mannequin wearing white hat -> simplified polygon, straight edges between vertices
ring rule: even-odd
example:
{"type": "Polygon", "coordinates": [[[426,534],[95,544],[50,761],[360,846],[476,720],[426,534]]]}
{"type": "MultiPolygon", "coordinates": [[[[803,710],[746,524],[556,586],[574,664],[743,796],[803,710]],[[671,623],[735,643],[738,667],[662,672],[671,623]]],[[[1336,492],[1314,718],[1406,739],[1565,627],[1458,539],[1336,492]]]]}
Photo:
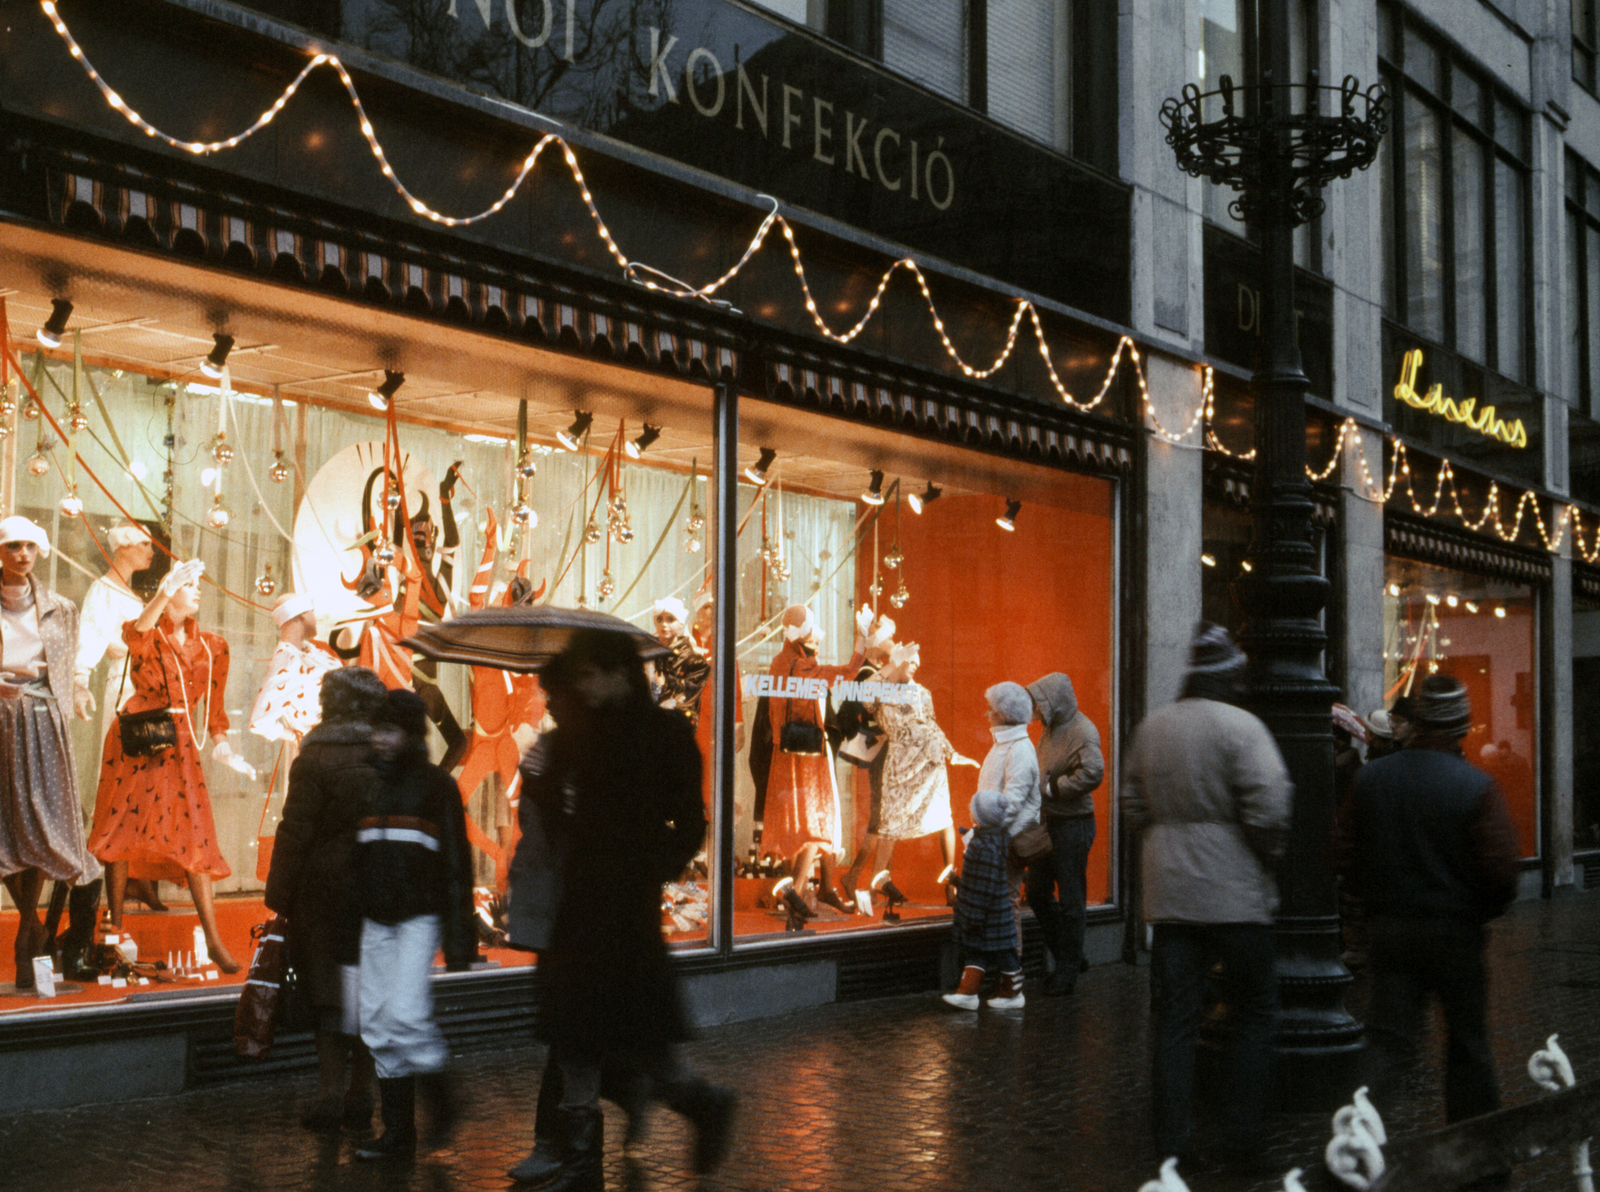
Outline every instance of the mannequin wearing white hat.
{"type": "Polygon", "coordinates": [[[317,621],[312,597],[305,593],[288,593],[278,599],[271,614],[279,630],[279,638],[251,712],[249,723],[250,731],[269,740],[297,743],[320,721],[320,688],[323,675],[340,666],[339,658],[316,641],[317,621]]]}
{"type": "Polygon", "coordinates": [[[654,663],[657,680],[657,702],[661,707],[679,711],[689,719],[691,724],[698,724],[703,693],[710,675],[710,665],[705,656],[696,649],[687,625],[688,611],[681,600],[670,595],[657,601],[652,608],[653,628],[658,641],[671,649],[672,653],[654,663]]]}
{"type": "MultiPolygon", "coordinates": [[[[880,744],[866,768],[869,788],[869,819],[861,841],[845,877],[846,893],[857,891],[864,866],[874,864],[873,873],[879,872],[884,866],[875,863],[880,851],[879,835],[884,768],[888,755],[880,744]]],[[[866,636],[865,661],[856,676],[857,682],[878,681],[883,668],[888,665],[897,629],[895,622],[885,614],[879,614],[866,636]]],[[[857,700],[842,702],[838,710],[838,726],[847,739],[860,736],[881,742],[885,733],[871,711],[857,700]]]]}

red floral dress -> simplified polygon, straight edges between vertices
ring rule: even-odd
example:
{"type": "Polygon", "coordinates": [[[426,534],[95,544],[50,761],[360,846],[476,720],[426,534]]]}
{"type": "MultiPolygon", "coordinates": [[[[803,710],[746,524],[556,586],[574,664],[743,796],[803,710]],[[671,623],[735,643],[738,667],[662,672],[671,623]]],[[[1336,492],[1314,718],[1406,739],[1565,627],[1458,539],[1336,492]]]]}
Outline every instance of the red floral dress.
{"type": "Polygon", "coordinates": [[[219,848],[201,757],[202,744],[229,728],[224,699],[229,663],[228,643],[219,636],[199,629],[193,617],[186,622],[184,644],[176,643],[172,621],[164,616],[152,630],[140,633],[134,620],[123,625],[122,636],[129,649],[129,670],[133,693],[123,710],[133,712],[161,708],[171,703],[177,723],[177,745],[148,757],[130,757],[123,753],[118,727],[114,721],[106,738],[89,849],[101,862],[129,861],[129,877],[181,881],[189,871],[226,879],[232,873],[219,848]],[[206,723],[193,723],[202,714],[206,723]]]}

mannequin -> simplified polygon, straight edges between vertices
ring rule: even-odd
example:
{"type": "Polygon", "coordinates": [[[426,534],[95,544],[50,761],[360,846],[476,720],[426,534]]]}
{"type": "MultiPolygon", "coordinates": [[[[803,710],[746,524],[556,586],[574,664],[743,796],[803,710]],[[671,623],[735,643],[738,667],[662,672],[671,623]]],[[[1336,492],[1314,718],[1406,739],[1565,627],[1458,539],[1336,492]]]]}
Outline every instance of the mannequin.
{"type": "Polygon", "coordinates": [[[659,687],[658,703],[661,707],[681,712],[696,726],[699,722],[702,697],[710,675],[710,664],[697,649],[688,631],[686,607],[680,599],[669,596],[658,600],[652,608],[654,630],[658,642],[672,651],[667,657],[656,660],[655,666],[659,687]]]}
{"type": "MultiPolygon", "coordinates": [[[[696,648],[704,656],[708,669],[706,685],[700,701],[701,715],[696,723],[696,740],[703,758],[702,777],[703,800],[709,817],[714,769],[712,746],[715,715],[716,662],[714,657],[715,597],[709,589],[704,589],[694,597],[691,633],[696,648]]],[[[745,745],[745,727],[742,695],[736,694],[734,704],[734,753],[743,752],[745,745]]],[[[735,662],[733,692],[742,693],[742,684],[738,667],[735,662]]]]}
{"type": "Polygon", "coordinates": [[[874,873],[890,868],[896,842],[938,832],[946,867],[953,863],[955,840],[946,763],[979,767],[980,763],[959,754],[936,723],[931,692],[913,680],[921,662],[917,643],[894,645],[880,681],[910,687],[912,698],[910,703],[876,702],[869,707],[887,735],[879,834],[874,873]]]}
{"type": "Polygon", "coordinates": [[[81,809],[62,697],[70,690],[79,643],[77,607],[41,585],[33,571],[38,558],[48,556],[50,545],[44,530],[26,518],[11,515],[0,522],[0,874],[20,913],[15,945],[16,983],[23,991],[34,988],[32,957],[45,954],[46,930],[38,915],[38,900],[45,878],[93,891],[94,899],[85,909],[74,903],[67,950],[79,952],[89,944],[102,867],[84,847],[81,809]]]}
{"type": "MultiPolygon", "coordinates": [[[[868,825],[845,878],[846,893],[858,890],[860,876],[865,866],[878,855],[883,773],[887,755],[886,747],[880,749],[867,768],[870,796],[868,825]]],[[[877,681],[889,661],[897,626],[888,615],[880,615],[867,634],[865,662],[856,676],[858,682],[877,681]]],[[[884,734],[882,727],[867,708],[853,699],[840,705],[838,717],[840,730],[846,739],[864,733],[881,740],[884,734]]],[[[883,866],[876,866],[872,872],[878,873],[883,866]]]]}
{"type": "Polygon", "coordinates": [[[223,972],[234,973],[240,968],[218,935],[211,881],[232,875],[218,845],[202,760],[202,741],[209,738],[214,759],[253,779],[255,769],[231,751],[226,735],[229,725],[224,701],[230,654],[225,639],[197,627],[203,563],[193,561],[173,567],[138,617],[123,627],[133,690],[125,709],[131,712],[171,706],[176,724],[176,745],[146,757],[125,756],[117,725],[106,737],[90,850],[109,867],[109,920],[120,929],[128,877],[186,877],[212,959],[223,972]]]}
{"type": "MultiPolygon", "coordinates": [[[[847,915],[856,913],[855,907],[841,899],[833,883],[833,871],[840,843],[840,804],[834,781],[832,757],[824,732],[819,754],[785,753],[782,746],[784,724],[822,726],[823,698],[772,695],[767,702],[773,740],[763,830],[763,845],[769,852],[793,857],[792,874],[797,891],[805,891],[814,864],[820,855],[822,870],[819,900],[847,915]]],[[[816,652],[823,636],[809,607],[795,604],[784,611],[781,621],[785,643],[768,668],[776,686],[795,680],[820,680],[827,682],[856,674],[865,657],[865,634],[872,621],[871,609],[863,608],[856,618],[857,631],[853,655],[847,664],[830,666],[817,663],[816,652]]]]}
{"type": "Polygon", "coordinates": [[[280,596],[271,613],[280,635],[250,715],[249,731],[272,741],[283,741],[297,745],[320,720],[320,689],[323,676],[341,665],[336,655],[316,641],[317,622],[314,605],[309,594],[295,593],[280,596]]]}
{"type": "MultiPolygon", "coordinates": [[[[145,603],[132,589],[132,576],[151,567],[156,547],[145,528],[133,522],[115,526],[105,536],[112,554],[109,570],[91,584],[81,607],[78,654],[75,667],[73,699],[75,715],[87,720],[97,707],[90,685],[91,673],[104,657],[109,660],[103,693],[99,704],[100,722],[97,740],[103,742],[133,688],[121,665],[128,652],[122,640],[122,626],[139,615],[145,603]]],[[[168,909],[159,897],[157,881],[129,881],[127,893],[155,912],[168,909]]]]}

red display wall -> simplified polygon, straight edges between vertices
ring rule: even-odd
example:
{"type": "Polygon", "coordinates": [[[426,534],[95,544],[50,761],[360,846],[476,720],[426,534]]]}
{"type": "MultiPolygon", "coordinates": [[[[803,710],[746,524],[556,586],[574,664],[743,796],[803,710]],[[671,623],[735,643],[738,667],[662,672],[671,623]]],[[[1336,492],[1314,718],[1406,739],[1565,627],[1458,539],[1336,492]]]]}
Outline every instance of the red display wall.
{"type": "MultiPolygon", "coordinates": [[[[1110,900],[1110,816],[1116,779],[1112,769],[1114,540],[1112,487],[1107,481],[1062,474],[1057,505],[1024,504],[1011,534],[995,525],[1005,502],[996,496],[942,496],[917,516],[904,504],[899,515],[899,537],[908,602],[898,610],[887,603],[899,577],[886,570],[877,607],[897,622],[897,641],[920,643],[922,665],[916,679],[931,691],[938,722],[959,752],[981,761],[991,744],[983,692],[1003,679],[1025,684],[1056,670],[1071,677],[1081,708],[1100,731],[1107,762],[1106,781],[1095,794],[1097,834],[1087,874],[1090,903],[1110,900]]],[[[914,898],[929,896],[942,862],[937,836],[899,845],[894,862],[896,881],[914,898]]],[[[976,788],[978,771],[965,767],[949,768],[954,818],[958,826],[972,823],[966,806],[976,788]]],[[[869,801],[865,773],[857,775],[854,823],[845,852],[850,856],[865,829],[869,801]]],[[[896,515],[892,507],[885,510],[879,540],[885,554],[894,540],[896,515]]],[[[859,599],[870,604],[871,565],[862,559],[859,599]]],[[[1032,726],[1035,742],[1042,726],[1032,726]]]]}

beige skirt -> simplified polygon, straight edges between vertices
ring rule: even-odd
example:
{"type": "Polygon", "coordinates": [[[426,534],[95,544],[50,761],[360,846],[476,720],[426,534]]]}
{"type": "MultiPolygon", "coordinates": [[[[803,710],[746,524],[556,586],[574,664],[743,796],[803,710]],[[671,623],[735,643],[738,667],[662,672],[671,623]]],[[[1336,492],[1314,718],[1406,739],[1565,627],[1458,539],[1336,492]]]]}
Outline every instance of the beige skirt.
{"type": "Polygon", "coordinates": [[[25,693],[17,698],[0,698],[0,877],[37,868],[48,878],[80,886],[102,876],[102,866],[86,849],[75,774],[67,749],[62,712],[54,699],[25,693]]]}

